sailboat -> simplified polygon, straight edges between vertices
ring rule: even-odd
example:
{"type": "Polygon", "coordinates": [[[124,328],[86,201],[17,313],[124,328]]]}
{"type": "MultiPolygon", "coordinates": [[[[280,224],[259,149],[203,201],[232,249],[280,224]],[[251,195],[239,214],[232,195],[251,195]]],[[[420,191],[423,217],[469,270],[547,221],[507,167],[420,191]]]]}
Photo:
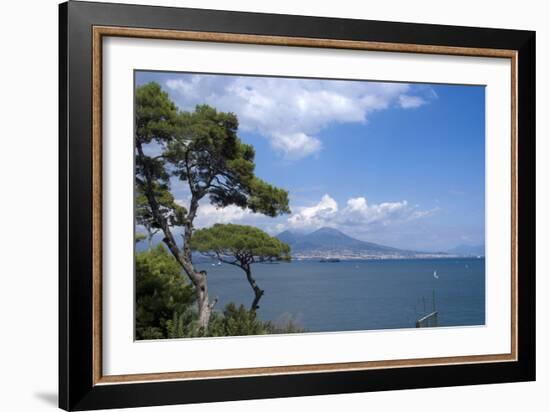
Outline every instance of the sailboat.
{"type": "Polygon", "coordinates": [[[436,270],[435,272],[434,270],[433,275],[433,276],[435,279],[439,279],[439,277],[436,270]]]}

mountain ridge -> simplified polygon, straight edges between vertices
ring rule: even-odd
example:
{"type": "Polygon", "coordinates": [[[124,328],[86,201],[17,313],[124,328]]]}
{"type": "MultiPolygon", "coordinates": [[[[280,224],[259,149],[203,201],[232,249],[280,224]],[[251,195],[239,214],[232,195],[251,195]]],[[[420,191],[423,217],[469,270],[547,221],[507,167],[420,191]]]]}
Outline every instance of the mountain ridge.
{"type": "Polygon", "coordinates": [[[448,255],[442,252],[432,253],[406,250],[370,242],[360,240],[352,237],[337,229],[327,227],[323,227],[312,232],[305,234],[288,230],[279,233],[276,237],[290,246],[292,255],[298,258],[309,259],[339,258],[342,259],[374,259],[407,258],[448,257],[448,255]]]}

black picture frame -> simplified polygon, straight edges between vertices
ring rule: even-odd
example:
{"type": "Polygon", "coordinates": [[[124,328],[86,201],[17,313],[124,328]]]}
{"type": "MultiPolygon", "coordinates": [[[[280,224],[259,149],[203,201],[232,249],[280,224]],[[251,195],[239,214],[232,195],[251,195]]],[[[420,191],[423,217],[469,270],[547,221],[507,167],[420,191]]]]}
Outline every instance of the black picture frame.
{"type": "Polygon", "coordinates": [[[314,395],[526,381],[535,380],[535,90],[535,32],[527,31],[297,16],[69,1],[59,6],[59,303],[59,406],[66,410],[83,410],[314,395]],[[110,26],[328,39],[512,50],[517,51],[518,192],[517,219],[518,237],[517,340],[518,344],[517,361],[328,372],[273,375],[175,381],[97,385],[93,381],[93,283],[92,270],[93,248],[92,207],[92,26],[110,26]]]}

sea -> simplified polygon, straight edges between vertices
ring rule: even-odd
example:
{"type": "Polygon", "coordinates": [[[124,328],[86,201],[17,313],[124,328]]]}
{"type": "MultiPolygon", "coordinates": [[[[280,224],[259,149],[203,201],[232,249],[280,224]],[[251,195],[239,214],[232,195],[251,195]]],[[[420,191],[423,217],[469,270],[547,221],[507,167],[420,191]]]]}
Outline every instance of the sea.
{"type": "MultiPolygon", "coordinates": [[[[438,259],[358,260],[331,262],[304,260],[285,263],[252,265],[253,274],[258,284],[265,292],[259,304],[258,314],[261,319],[283,325],[291,321],[310,332],[348,331],[414,328],[417,320],[435,310],[438,314],[438,326],[468,326],[485,324],[485,258],[439,258],[438,259]]],[[[196,265],[207,271],[210,298],[218,297],[217,310],[221,310],[230,302],[250,307],[254,294],[242,270],[232,265],[214,263],[196,265]]]]}

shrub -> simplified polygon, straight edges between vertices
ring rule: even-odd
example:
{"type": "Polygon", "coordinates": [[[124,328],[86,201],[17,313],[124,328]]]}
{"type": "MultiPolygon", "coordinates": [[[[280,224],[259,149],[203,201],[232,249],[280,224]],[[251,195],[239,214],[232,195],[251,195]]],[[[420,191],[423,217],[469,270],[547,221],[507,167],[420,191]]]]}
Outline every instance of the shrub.
{"type": "Polygon", "coordinates": [[[158,339],[168,337],[168,326],[167,322],[173,319],[175,313],[187,313],[194,301],[194,295],[193,290],[182,275],[180,267],[175,260],[160,243],[153,250],[136,253],[136,339],[158,339]]]}

